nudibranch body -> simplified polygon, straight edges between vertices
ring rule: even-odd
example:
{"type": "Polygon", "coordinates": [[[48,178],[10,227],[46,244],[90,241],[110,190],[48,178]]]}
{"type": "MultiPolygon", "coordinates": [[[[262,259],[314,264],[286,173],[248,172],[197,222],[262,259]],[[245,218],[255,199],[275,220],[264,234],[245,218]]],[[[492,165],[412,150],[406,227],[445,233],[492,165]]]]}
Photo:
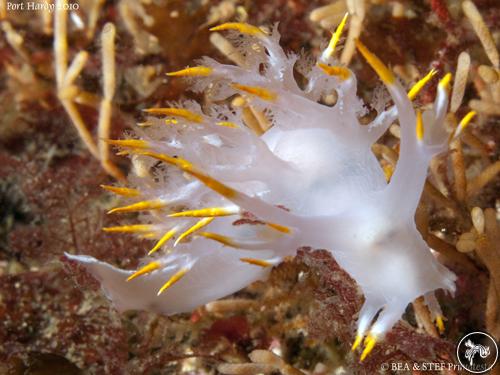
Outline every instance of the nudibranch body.
{"type": "MultiPolygon", "coordinates": [[[[362,360],[379,340],[399,320],[407,305],[422,295],[440,325],[440,310],[433,293],[437,288],[453,292],[455,276],[436,260],[414,225],[414,215],[424,184],[430,159],[447,148],[449,137],[443,126],[448,103],[449,74],[440,81],[434,107],[423,112],[414,110],[411,101],[435,72],[430,72],[407,94],[386,66],[359,42],[357,48],[384,82],[395,104],[381,110],[370,125],[360,125],[359,118],[365,109],[356,95],[356,76],[345,67],[336,65],[333,55],[345,18],[316,64],[302,70],[306,85],[298,85],[293,72],[299,65],[297,56],[283,53],[276,30],[269,34],[254,26],[237,23],[224,24],[214,29],[244,35],[244,39],[238,39],[238,47],[245,59],[245,66],[224,65],[207,58],[200,65],[169,74],[192,78],[194,91],[206,91],[213,104],[239,94],[253,110],[270,118],[270,129],[252,129],[240,120],[243,109],[214,104],[204,109],[192,101],[179,106],[146,110],[151,116],[131,139],[110,141],[132,157],[135,167],[129,179],[132,188],[109,186],[104,187],[130,200],[128,204],[110,212],[140,211],[142,224],[105,228],[108,232],[131,232],[158,240],[141,269],[135,272],[120,269],[86,256],[69,256],[84,264],[100,281],[105,292],[119,310],[139,309],[168,314],[190,311],[198,306],[230,294],[267,275],[271,267],[303,246],[329,250],[340,265],[357,281],[365,296],[365,303],[360,313],[354,349],[366,337],[362,360]],[[398,119],[401,130],[400,157],[389,183],[370,147],[398,119]],[[320,103],[322,96],[337,92],[337,100],[333,107],[320,103]]],[[[468,114],[457,128],[455,135],[468,123],[473,114],[468,114]]]]}

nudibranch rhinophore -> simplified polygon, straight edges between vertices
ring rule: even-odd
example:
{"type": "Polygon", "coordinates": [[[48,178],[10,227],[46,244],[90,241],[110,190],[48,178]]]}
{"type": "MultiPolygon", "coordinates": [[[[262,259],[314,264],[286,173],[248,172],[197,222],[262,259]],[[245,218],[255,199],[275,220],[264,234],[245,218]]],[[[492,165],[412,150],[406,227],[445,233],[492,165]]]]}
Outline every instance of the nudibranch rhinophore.
{"type": "Polygon", "coordinates": [[[411,101],[436,72],[432,70],[407,93],[388,68],[358,40],[357,48],[381,79],[392,97],[393,105],[379,110],[375,119],[368,125],[361,125],[359,119],[364,113],[363,103],[356,95],[356,77],[347,67],[337,65],[333,55],[345,23],[345,17],[316,63],[300,63],[298,57],[282,50],[276,28],[269,33],[247,23],[226,23],[212,29],[233,35],[245,63],[240,66],[224,65],[206,57],[200,65],[169,74],[193,80],[193,90],[206,92],[212,104],[202,108],[195,102],[145,110],[149,116],[130,139],[108,141],[132,157],[134,167],[129,179],[131,187],[102,186],[128,200],[127,205],[113,209],[109,213],[140,212],[141,224],[104,228],[108,232],[135,233],[158,241],[148,254],[152,258],[136,271],[122,270],[88,256],[67,256],[82,263],[101,282],[103,290],[118,310],[139,309],[171,314],[190,311],[198,306],[230,294],[267,275],[271,267],[303,246],[329,250],[340,265],[357,281],[365,296],[353,348],[364,342],[362,361],[373,347],[400,318],[407,305],[423,295],[437,325],[442,327],[441,312],[433,291],[439,289],[455,291],[455,275],[437,261],[415,227],[414,216],[425,181],[430,158],[446,149],[450,139],[458,135],[475,114],[469,112],[450,136],[442,125],[447,111],[450,74],[446,74],[439,83],[435,101],[431,109],[415,110],[411,101]],[[370,148],[397,119],[401,130],[400,156],[389,182],[370,148]],[[269,129],[253,129],[242,122],[242,108],[227,105],[224,99],[238,95],[270,121],[269,129]],[[321,97],[337,92],[337,102],[332,106],[321,104],[321,97]],[[293,74],[299,66],[306,83],[300,86],[293,74]]]}

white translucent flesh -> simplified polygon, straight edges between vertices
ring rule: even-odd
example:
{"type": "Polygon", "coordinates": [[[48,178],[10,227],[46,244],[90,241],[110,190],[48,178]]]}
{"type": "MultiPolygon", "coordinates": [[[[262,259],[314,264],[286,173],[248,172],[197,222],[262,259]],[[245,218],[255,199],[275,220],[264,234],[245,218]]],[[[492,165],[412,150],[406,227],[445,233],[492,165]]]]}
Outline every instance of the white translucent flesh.
{"type": "Polygon", "coordinates": [[[416,229],[413,218],[425,181],[428,163],[433,155],[445,149],[446,137],[441,124],[448,100],[446,91],[440,90],[434,108],[424,113],[425,137],[418,141],[415,132],[415,111],[398,82],[388,85],[395,107],[384,114],[380,113],[374,124],[362,127],[357,120],[364,111],[362,103],[356,96],[356,81],[353,73],[344,81],[325,74],[315,65],[303,71],[309,82],[303,91],[295,82],[292,71],[297,57],[285,55],[278,43],[278,36],[275,30],[271,37],[239,39],[239,47],[248,59],[247,68],[223,65],[209,59],[201,62],[213,69],[211,76],[196,78],[193,88],[200,91],[207,89],[214,97],[222,99],[240,92],[231,83],[263,88],[276,95],[276,100],[267,101],[251,95],[252,111],[265,113],[272,126],[263,136],[257,136],[241,122],[239,111],[217,105],[203,113],[197,103],[184,103],[183,107],[204,117],[202,125],[179,118],[177,124],[165,124],[164,119],[150,119],[152,126],[138,130],[134,137],[149,141],[151,152],[180,157],[191,162],[198,170],[241,193],[224,197],[177,168],[140,155],[134,159],[140,173],[129,177],[131,184],[142,192],[141,200],[160,198],[171,204],[165,209],[141,214],[142,222],[156,225],[157,239],[175,226],[181,234],[201,218],[172,218],[167,215],[175,211],[238,205],[243,211],[255,214],[261,222],[232,225],[240,216],[218,218],[201,230],[226,235],[248,250],[236,249],[194,234],[185,242],[173,247],[171,241],[153,256],[144,259],[144,265],[153,260],[162,263],[161,269],[128,282],[124,280],[133,273],[84,256],[70,256],[86,266],[100,281],[107,295],[119,310],[141,309],[170,314],[191,310],[197,306],[227,295],[267,275],[269,268],[242,262],[239,258],[253,258],[273,263],[287,255],[293,255],[299,246],[328,249],[338,262],[359,284],[367,299],[360,315],[358,332],[363,335],[369,329],[374,316],[383,309],[371,329],[372,334],[382,336],[400,317],[408,303],[439,288],[453,291],[455,276],[436,260],[416,229]],[[378,162],[371,151],[371,145],[389,124],[385,118],[399,118],[402,136],[399,161],[391,181],[388,185],[378,162]],[[185,276],[158,297],[157,292],[168,279],[182,269],[188,270],[185,276]],[[332,108],[316,102],[335,89],[338,95],[337,103],[332,108]],[[289,226],[289,233],[267,226],[263,222],[289,226]],[[220,126],[219,121],[229,121],[239,125],[237,129],[220,126]]]}
{"type": "MultiPolygon", "coordinates": [[[[226,255],[229,250],[220,248],[208,250],[213,254],[197,258],[190,271],[158,297],[157,293],[168,279],[182,268],[184,262],[173,263],[171,267],[167,267],[144,276],[138,277],[128,282],[125,280],[134,272],[117,268],[107,263],[99,261],[92,257],[67,255],[71,259],[84,264],[87,268],[101,284],[105,294],[119,311],[136,310],[147,310],[167,315],[191,311],[197,307],[231,293],[244,287],[255,280],[265,278],[269,270],[258,266],[252,266],[226,255]]],[[[207,251],[206,241],[198,240],[198,244],[193,243],[191,247],[203,253],[207,251]]],[[[240,256],[249,255],[248,252],[237,251],[240,256]]]]}

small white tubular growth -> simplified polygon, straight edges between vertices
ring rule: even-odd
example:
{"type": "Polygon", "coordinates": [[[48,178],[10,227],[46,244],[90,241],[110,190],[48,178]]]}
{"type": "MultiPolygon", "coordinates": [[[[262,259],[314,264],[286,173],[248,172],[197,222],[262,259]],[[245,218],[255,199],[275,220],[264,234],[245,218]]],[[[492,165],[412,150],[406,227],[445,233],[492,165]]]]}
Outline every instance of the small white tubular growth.
{"type": "Polygon", "coordinates": [[[456,78],[453,85],[452,95],[450,107],[450,112],[455,113],[461,105],[465,91],[468,75],[470,68],[471,61],[470,56],[467,52],[461,52],[458,58],[456,73],[456,78]]]}
{"type": "Polygon", "coordinates": [[[494,67],[498,69],[500,62],[500,58],[499,53],[495,45],[495,42],[490,32],[476,6],[472,1],[467,0],[462,3],[462,9],[464,13],[467,17],[471,23],[487,54],[494,67]]]}
{"type": "Polygon", "coordinates": [[[365,359],[373,347],[397,321],[409,303],[440,288],[453,292],[455,276],[437,261],[416,229],[414,214],[425,181],[429,159],[446,146],[447,136],[443,131],[442,121],[448,105],[448,75],[440,87],[434,107],[417,115],[410,100],[435,73],[431,72],[407,95],[386,66],[360,42],[356,46],[387,86],[395,105],[387,114],[388,118],[398,118],[401,126],[401,149],[395,172],[389,185],[371,147],[374,140],[373,129],[359,125],[358,116],[363,113],[363,103],[356,97],[356,79],[352,72],[333,63],[330,58],[340,35],[335,36],[320,60],[303,74],[308,81],[303,91],[292,77],[296,56],[286,55],[280,47],[276,30],[269,35],[253,25],[230,23],[214,28],[220,32],[237,31],[245,35],[237,48],[246,59],[245,68],[220,64],[207,58],[199,65],[172,73],[170,77],[183,76],[193,81],[197,92],[209,88],[219,100],[240,94],[248,105],[266,115],[272,126],[269,130],[257,129],[257,133],[243,123],[244,109],[215,106],[203,111],[196,103],[188,102],[151,110],[148,125],[137,129],[135,139],[110,142],[132,156],[142,168],[128,177],[134,188],[104,187],[111,191],[133,199],[114,212],[143,209],[143,225],[112,228],[106,230],[134,233],[155,239],[153,259],[145,259],[142,267],[135,271],[120,270],[89,257],[71,256],[84,264],[100,280],[107,295],[120,310],[145,309],[169,314],[190,310],[201,304],[223,297],[268,274],[269,268],[304,245],[329,250],[343,268],[358,282],[366,297],[360,316],[353,349],[365,343],[361,358],[365,359]],[[338,92],[338,99],[334,106],[321,105],[318,100],[334,90],[338,92]]]}
{"type": "Polygon", "coordinates": [[[106,142],[110,135],[111,128],[112,102],[115,92],[116,81],[115,72],[115,57],[114,48],[116,32],[115,27],[112,23],[107,23],[104,27],[101,35],[102,51],[103,89],[104,94],[101,102],[99,112],[98,135],[99,139],[98,144],[99,151],[102,167],[109,173],[122,181],[124,178],[120,170],[109,161],[109,148],[106,142]]]}
{"type": "Polygon", "coordinates": [[[56,10],[54,18],[54,45],[55,55],[56,79],[58,88],[61,88],[66,75],[67,67],[67,59],[68,49],[66,37],[67,33],[67,11],[63,10],[67,2],[66,0],[57,0],[56,5],[56,10]]]}
{"type": "Polygon", "coordinates": [[[68,69],[63,81],[63,86],[68,86],[74,83],[77,78],[83,69],[88,59],[88,52],[84,51],[80,51],[74,58],[69,68],[68,69]]]}

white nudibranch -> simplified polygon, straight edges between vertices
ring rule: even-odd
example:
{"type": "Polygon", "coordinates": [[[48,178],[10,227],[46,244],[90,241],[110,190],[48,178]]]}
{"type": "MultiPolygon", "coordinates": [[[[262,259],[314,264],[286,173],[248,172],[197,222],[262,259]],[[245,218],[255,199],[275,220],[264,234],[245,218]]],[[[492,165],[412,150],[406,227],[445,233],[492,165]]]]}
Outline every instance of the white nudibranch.
{"type": "Polygon", "coordinates": [[[429,161],[436,154],[446,150],[451,137],[457,136],[472,118],[473,113],[466,116],[454,134],[448,135],[443,125],[447,110],[450,75],[445,75],[438,86],[436,99],[431,109],[416,112],[411,101],[436,72],[432,71],[407,93],[388,68],[361,43],[357,42],[357,49],[380,77],[390,94],[395,105],[380,111],[370,125],[361,125],[359,119],[365,108],[356,94],[356,76],[347,68],[336,64],[334,52],[345,22],[345,18],[316,64],[301,70],[307,83],[299,86],[293,72],[300,64],[296,55],[283,53],[276,28],[270,34],[249,24],[227,23],[212,29],[245,36],[236,40],[246,64],[240,66],[224,65],[205,57],[200,66],[190,67],[167,75],[185,77],[193,81],[193,90],[206,92],[215,104],[239,94],[243,106],[212,105],[203,109],[193,102],[146,110],[150,118],[137,129],[132,139],[108,141],[131,157],[135,167],[128,179],[132,187],[102,186],[107,190],[125,197],[127,204],[109,212],[140,212],[141,224],[104,228],[108,232],[134,233],[156,241],[142,267],[136,271],[122,270],[87,256],[67,256],[82,263],[101,282],[103,290],[118,310],[139,309],[171,314],[189,311],[201,305],[230,294],[267,275],[271,267],[303,246],[329,250],[339,264],[357,281],[366,299],[360,313],[353,350],[364,342],[362,361],[373,347],[400,318],[409,303],[423,295],[437,326],[442,329],[442,315],[433,291],[440,289],[455,292],[455,275],[437,261],[415,227],[414,216],[426,178],[429,161]],[[397,119],[401,129],[400,156],[389,183],[370,148],[397,119]],[[241,119],[248,108],[270,120],[267,127],[250,126],[241,119]],[[321,99],[335,91],[338,101],[332,107],[322,104],[321,99]],[[235,226],[235,221],[250,213],[259,220],[235,226]]]}

